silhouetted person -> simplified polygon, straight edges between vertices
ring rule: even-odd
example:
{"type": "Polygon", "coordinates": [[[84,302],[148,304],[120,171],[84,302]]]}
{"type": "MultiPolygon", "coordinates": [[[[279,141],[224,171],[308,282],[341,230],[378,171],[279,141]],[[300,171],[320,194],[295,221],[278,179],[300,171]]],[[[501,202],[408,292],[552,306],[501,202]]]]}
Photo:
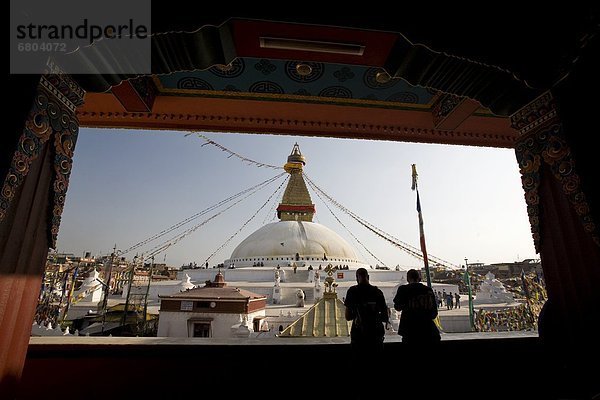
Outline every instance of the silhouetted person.
{"type": "Polygon", "coordinates": [[[369,274],[365,268],[359,268],[356,272],[357,284],[349,288],[345,297],[345,316],[347,321],[353,321],[351,331],[351,339],[352,347],[359,353],[366,352],[380,352],[383,348],[383,341],[385,333],[384,324],[389,324],[388,311],[384,296],[381,290],[369,283],[369,274]]]}
{"type": "MultiPolygon", "coordinates": [[[[369,283],[369,274],[365,268],[359,268],[356,272],[357,284],[349,288],[345,297],[345,319],[352,322],[351,333],[351,342],[356,368],[377,369],[383,352],[383,345],[385,330],[389,325],[388,309],[382,291],[369,283]]],[[[371,388],[366,392],[367,387],[363,381],[358,386],[358,398],[371,398],[380,388],[371,388]]]]}
{"type": "Polygon", "coordinates": [[[416,344],[431,344],[440,342],[440,334],[433,320],[438,316],[438,311],[435,296],[432,289],[420,283],[421,279],[419,271],[412,269],[407,272],[407,278],[408,284],[399,287],[393,301],[395,310],[402,312],[399,325],[398,334],[402,336],[403,343],[416,344]]]}
{"type": "MultiPolygon", "coordinates": [[[[407,284],[399,286],[393,301],[395,309],[401,312],[398,334],[402,336],[402,362],[398,363],[401,368],[402,380],[408,382],[417,382],[423,379],[423,376],[430,374],[435,367],[432,360],[436,356],[440,340],[440,334],[433,320],[439,315],[436,300],[432,289],[420,283],[421,279],[419,271],[412,269],[407,272],[407,284]]],[[[443,394],[440,387],[429,385],[428,390],[434,399],[443,394]]],[[[406,398],[417,398],[417,392],[414,397],[406,398]]]]}

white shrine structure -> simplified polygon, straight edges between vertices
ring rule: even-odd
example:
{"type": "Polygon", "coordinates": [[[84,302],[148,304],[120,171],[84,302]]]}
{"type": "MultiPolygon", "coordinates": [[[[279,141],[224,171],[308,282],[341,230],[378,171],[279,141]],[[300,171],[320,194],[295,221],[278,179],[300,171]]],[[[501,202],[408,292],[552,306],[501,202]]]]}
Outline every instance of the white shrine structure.
{"type": "Polygon", "coordinates": [[[485,275],[485,279],[481,284],[479,289],[476,293],[476,297],[474,301],[474,305],[487,304],[494,304],[505,303],[510,304],[515,302],[513,295],[511,293],[507,292],[503,284],[497,279],[493,273],[489,272],[485,275]]]}
{"type": "Polygon", "coordinates": [[[103,293],[103,289],[102,285],[99,280],[99,273],[95,268],[84,281],[81,286],[80,290],[75,292],[72,297],[78,301],[81,300],[91,301],[89,302],[97,303],[101,300],[103,293]]]}

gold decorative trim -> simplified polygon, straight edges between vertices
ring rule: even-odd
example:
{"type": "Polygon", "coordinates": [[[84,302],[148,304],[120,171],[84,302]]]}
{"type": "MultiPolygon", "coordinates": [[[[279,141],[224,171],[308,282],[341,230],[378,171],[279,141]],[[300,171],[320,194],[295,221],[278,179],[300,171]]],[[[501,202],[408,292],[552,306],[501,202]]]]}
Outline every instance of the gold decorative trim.
{"type": "MultiPolygon", "coordinates": [[[[322,129],[324,133],[342,130],[350,133],[375,133],[389,135],[408,135],[413,136],[415,142],[420,142],[419,137],[430,136],[453,138],[462,137],[482,140],[499,141],[505,142],[508,149],[514,147],[517,137],[504,134],[491,134],[480,132],[451,131],[423,128],[418,128],[395,125],[385,125],[313,120],[307,119],[295,120],[257,117],[240,117],[218,114],[191,114],[110,112],[78,111],[77,114],[80,119],[92,118],[97,119],[132,120],[131,125],[119,124],[120,127],[127,127],[145,129],[153,129],[152,127],[137,125],[134,121],[170,121],[177,122],[181,126],[186,124],[207,123],[217,122],[221,124],[244,124],[262,129],[269,129],[270,127],[289,128],[290,132],[297,131],[304,127],[309,127],[317,129],[322,129]]],[[[256,133],[256,130],[244,130],[243,127],[235,126],[236,132],[245,133],[256,133]]],[[[202,130],[210,131],[223,132],[225,128],[211,130],[210,127],[202,126],[202,130]]],[[[83,122],[84,126],[94,127],[95,125],[83,122]]],[[[484,142],[472,146],[487,146],[484,142]]],[[[110,127],[106,123],[98,127],[110,127]]],[[[165,129],[163,125],[154,129],[165,129]]]]}

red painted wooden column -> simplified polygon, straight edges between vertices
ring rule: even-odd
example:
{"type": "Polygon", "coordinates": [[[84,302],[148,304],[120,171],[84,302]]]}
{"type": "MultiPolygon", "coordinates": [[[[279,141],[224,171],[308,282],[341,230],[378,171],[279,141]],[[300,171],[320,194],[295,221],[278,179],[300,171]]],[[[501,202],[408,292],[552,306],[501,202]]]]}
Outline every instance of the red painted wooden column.
{"type": "Polygon", "coordinates": [[[73,152],[77,137],[79,124],[75,114],[76,107],[83,102],[84,91],[66,75],[50,75],[41,78],[22,131],[12,134],[19,138],[12,153],[9,166],[0,177],[1,190],[0,195],[0,392],[8,398],[12,398],[23,368],[48,250],[55,245],[71,169],[73,152]]]}
{"type": "Polygon", "coordinates": [[[567,348],[572,355],[589,356],[591,350],[598,350],[597,330],[600,325],[600,310],[598,303],[600,292],[600,237],[577,170],[577,162],[568,142],[569,135],[582,134],[586,132],[565,132],[560,119],[560,110],[551,92],[547,92],[511,116],[512,125],[521,134],[516,146],[516,154],[522,176],[522,181],[535,247],[540,255],[549,297],[553,305],[552,321],[548,321],[548,334],[558,339],[558,344],[567,348]]]}

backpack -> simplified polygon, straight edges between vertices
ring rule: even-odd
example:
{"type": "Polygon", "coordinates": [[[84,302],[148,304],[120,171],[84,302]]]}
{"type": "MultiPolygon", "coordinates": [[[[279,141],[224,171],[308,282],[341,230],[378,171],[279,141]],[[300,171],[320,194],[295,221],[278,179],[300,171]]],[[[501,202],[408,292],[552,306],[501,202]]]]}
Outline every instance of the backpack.
{"type": "Polygon", "coordinates": [[[377,308],[377,303],[374,301],[369,301],[367,302],[359,303],[356,308],[356,316],[354,321],[354,325],[362,337],[371,337],[382,336],[385,334],[385,330],[383,326],[383,320],[377,308]]]}

